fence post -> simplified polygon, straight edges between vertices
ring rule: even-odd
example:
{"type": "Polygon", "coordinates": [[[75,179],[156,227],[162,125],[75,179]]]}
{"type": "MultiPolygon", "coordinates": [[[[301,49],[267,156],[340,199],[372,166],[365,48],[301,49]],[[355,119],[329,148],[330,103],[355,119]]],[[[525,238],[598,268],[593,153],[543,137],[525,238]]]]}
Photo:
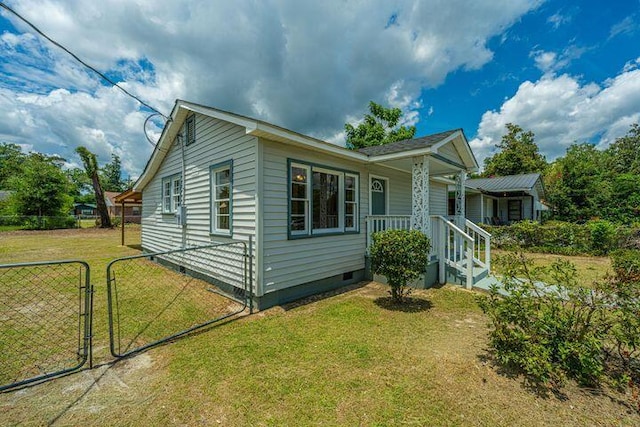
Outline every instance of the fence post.
{"type": "Polygon", "coordinates": [[[250,314],[253,314],[253,243],[253,239],[251,235],[249,235],[248,261],[249,277],[249,281],[248,285],[249,289],[249,302],[250,314]]]}

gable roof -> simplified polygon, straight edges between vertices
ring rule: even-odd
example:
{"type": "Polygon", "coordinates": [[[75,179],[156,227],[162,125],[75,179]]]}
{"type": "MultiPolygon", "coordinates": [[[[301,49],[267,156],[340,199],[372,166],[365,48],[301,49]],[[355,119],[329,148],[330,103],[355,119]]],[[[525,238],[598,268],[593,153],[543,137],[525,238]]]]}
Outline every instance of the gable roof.
{"type": "Polygon", "coordinates": [[[544,197],[544,187],[539,173],[531,173],[529,174],[525,174],[504,176],[488,178],[478,178],[466,180],[465,184],[467,187],[476,189],[485,192],[497,193],[502,192],[525,191],[530,191],[536,186],[541,198],[544,197]]]}
{"type": "Polygon", "coordinates": [[[469,170],[477,170],[478,164],[461,129],[452,130],[410,140],[400,141],[376,147],[371,147],[371,152],[355,151],[266,122],[226,111],[181,100],[176,100],[174,107],[151,156],[148,161],[142,174],[134,185],[132,190],[141,191],[148,184],[159,169],[171,146],[179,134],[182,126],[188,115],[192,113],[198,113],[244,127],[247,134],[289,144],[299,146],[312,151],[319,151],[357,162],[366,163],[387,160],[391,158],[407,156],[431,155],[438,156],[437,151],[438,147],[448,142],[453,141],[465,164],[460,166],[469,170]]]}
{"type": "Polygon", "coordinates": [[[370,156],[376,156],[380,155],[391,154],[413,150],[421,148],[426,148],[431,147],[454,134],[463,129],[455,129],[434,134],[412,139],[407,139],[376,146],[365,147],[358,150],[360,152],[370,156]]]}

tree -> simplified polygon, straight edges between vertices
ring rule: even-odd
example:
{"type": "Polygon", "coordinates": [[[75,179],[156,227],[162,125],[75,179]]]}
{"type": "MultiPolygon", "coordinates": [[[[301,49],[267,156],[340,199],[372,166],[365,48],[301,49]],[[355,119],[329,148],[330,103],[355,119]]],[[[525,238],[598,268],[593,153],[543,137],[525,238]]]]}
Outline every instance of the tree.
{"type": "Polygon", "coordinates": [[[416,130],[415,126],[405,126],[399,125],[402,115],[402,111],[398,108],[386,108],[372,101],[368,104],[370,113],[364,116],[364,121],[356,127],[350,124],[345,124],[346,140],[346,145],[348,149],[356,150],[365,147],[381,145],[392,142],[413,138],[416,130]]]}
{"type": "Polygon", "coordinates": [[[20,173],[9,178],[8,183],[13,192],[10,198],[10,203],[13,211],[17,214],[23,216],[68,216],[73,200],[69,194],[70,188],[69,181],[60,166],[59,158],[36,153],[24,156],[20,173]]]}
{"type": "Polygon", "coordinates": [[[81,146],[75,149],[80,156],[84,165],[85,171],[87,175],[91,180],[95,194],[97,209],[101,219],[101,228],[111,228],[111,223],[100,179],[98,172],[99,172],[96,155],[90,152],[87,148],[81,146]]]}
{"type": "Polygon", "coordinates": [[[631,174],[640,175],[640,125],[635,122],[625,136],[619,138],[605,150],[605,160],[608,172],[619,174],[629,173],[631,174]]]}
{"type": "Polygon", "coordinates": [[[501,142],[496,146],[501,150],[492,156],[485,159],[483,177],[514,175],[538,172],[543,173],[547,167],[547,163],[545,157],[539,153],[539,149],[534,140],[534,133],[530,131],[524,131],[519,125],[508,123],[506,126],[507,130],[507,134],[502,137],[501,142]]]}
{"type": "Polygon", "coordinates": [[[95,203],[95,196],[91,181],[84,170],[77,168],[73,168],[65,171],[65,173],[69,179],[71,188],[70,193],[73,197],[75,203],[95,203]]]}
{"type": "Polygon", "coordinates": [[[109,191],[120,192],[124,191],[124,183],[121,177],[121,161],[118,155],[112,154],[112,161],[104,166],[102,170],[101,182],[102,182],[104,191],[109,191]]]}
{"type": "Polygon", "coordinates": [[[15,144],[5,143],[0,143],[0,190],[9,188],[8,180],[13,176],[19,175],[22,171],[23,163],[26,157],[26,154],[22,153],[21,147],[15,144]]]}
{"type": "Polygon", "coordinates": [[[428,259],[430,247],[430,241],[428,237],[418,230],[387,230],[373,234],[373,243],[370,249],[371,262],[373,271],[386,277],[391,289],[390,293],[394,302],[400,303],[410,291],[406,286],[411,282],[417,279],[425,270],[428,259]]]}
{"type": "Polygon", "coordinates": [[[568,148],[564,157],[557,159],[549,169],[545,178],[548,200],[554,208],[554,214],[557,219],[576,221],[586,220],[598,214],[600,206],[609,200],[612,190],[608,181],[603,180],[603,156],[601,151],[597,150],[593,144],[586,143],[572,145],[568,148]]]}

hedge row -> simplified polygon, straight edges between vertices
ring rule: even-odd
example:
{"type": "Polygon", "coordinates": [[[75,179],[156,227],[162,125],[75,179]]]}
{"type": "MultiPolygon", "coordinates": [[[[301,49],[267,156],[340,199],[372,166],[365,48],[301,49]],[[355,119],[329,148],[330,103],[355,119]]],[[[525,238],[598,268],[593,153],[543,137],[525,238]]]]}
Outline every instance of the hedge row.
{"type": "Polygon", "coordinates": [[[569,255],[585,254],[604,255],[616,249],[640,249],[640,228],[634,227],[620,226],[604,220],[594,220],[583,224],[555,221],[550,221],[543,224],[529,220],[517,222],[509,226],[483,226],[492,236],[492,247],[497,248],[512,249],[516,247],[525,248],[530,251],[569,255]]]}

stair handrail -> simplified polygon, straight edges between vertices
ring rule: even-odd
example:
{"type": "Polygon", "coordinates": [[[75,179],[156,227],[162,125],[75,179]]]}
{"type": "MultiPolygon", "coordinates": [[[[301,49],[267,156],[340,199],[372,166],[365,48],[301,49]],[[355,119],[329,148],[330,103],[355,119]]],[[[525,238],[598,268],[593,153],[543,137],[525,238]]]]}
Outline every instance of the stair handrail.
{"type": "MultiPolygon", "coordinates": [[[[491,234],[476,224],[466,218],[465,224],[468,229],[470,229],[481,237],[485,240],[485,258],[484,263],[478,260],[481,265],[487,269],[487,272],[490,272],[491,262],[490,256],[491,234]]],[[[477,248],[478,252],[478,259],[480,256],[480,251],[481,249],[480,246],[477,248]]]]}
{"type": "MultiPolygon", "coordinates": [[[[460,228],[443,216],[441,215],[436,215],[432,217],[439,219],[444,224],[452,230],[464,240],[467,242],[467,247],[465,252],[466,264],[466,285],[467,289],[471,289],[473,285],[473,266],[474,262],[473,257],[475,243],[473,238],[460,228]]],[[[440,233],[440,270],[439,274],[442,282],[444,277],[444,263],[445,259],[444,240],[444,228],[440,228],[440,233]]]]}

